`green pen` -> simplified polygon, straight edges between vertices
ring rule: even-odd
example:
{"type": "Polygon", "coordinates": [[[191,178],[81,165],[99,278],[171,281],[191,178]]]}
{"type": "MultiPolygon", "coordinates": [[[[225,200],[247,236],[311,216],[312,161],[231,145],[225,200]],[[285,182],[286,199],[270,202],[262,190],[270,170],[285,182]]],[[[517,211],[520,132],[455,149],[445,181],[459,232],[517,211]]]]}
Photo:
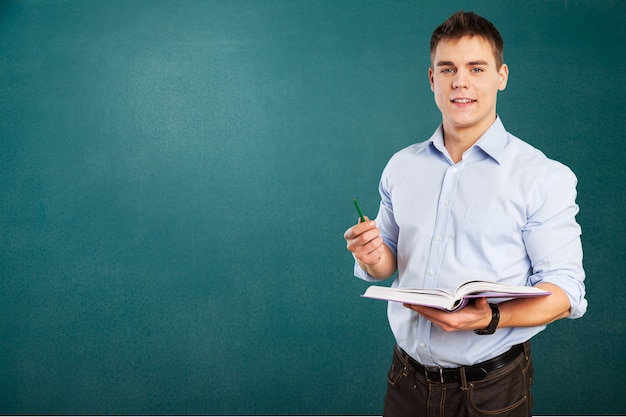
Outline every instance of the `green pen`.
{"type": "Polygon", "coordinates": [[[357,198],[353,199],[354,204],[357,210],[360,217],[361,222],[365,222],[366,221],[364,216],[356,199],[357,198]]]}

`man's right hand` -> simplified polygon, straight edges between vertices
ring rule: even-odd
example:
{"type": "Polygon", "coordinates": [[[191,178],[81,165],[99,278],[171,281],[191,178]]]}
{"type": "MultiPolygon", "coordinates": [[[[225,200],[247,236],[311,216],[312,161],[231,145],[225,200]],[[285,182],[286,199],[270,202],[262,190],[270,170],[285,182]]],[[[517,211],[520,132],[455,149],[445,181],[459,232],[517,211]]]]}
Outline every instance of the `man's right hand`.
{"type": "Polygon", "coordinates": [[[344,238],[347,243],[347,248],[355,257],[360,266],[370,274],[373,278],[383,279],[387,278],[395,272],[396,266],[396,260],[394,255],[384,243],[380,231],[377,227],[375,221],[365,217],[365,221],[357,224],[346,230],[344,234],[344,238]]]}
{"type": "Polygon", "coordinates": [[[376,222],[365,217],[365,221],[357,224],[345,231],[344,237],[347,242],[347,249],[352,252],[357,260],[367,265],[374,265],[379,262],[384,252],[384,244],[379,230],[376,226],[376,222]]]}

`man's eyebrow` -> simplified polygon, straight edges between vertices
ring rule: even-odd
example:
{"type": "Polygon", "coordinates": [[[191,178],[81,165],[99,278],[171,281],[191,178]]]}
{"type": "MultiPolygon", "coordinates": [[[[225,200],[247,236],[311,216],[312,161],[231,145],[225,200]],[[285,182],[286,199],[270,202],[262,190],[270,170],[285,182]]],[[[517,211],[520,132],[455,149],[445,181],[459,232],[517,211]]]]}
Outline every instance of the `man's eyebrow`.
{"type": "Polygon", "coordinates": [[[488,65],[488,62],[484,60],[475,60],[477,61],[472,61],[468,62],[469,67],[470,66],[481,65],[488,65]]]}
{"type": "MultiPolygon", "coordinates": [[[[488,65],[488,61],[480,59],[478,60],[470,61],[466,64],[467,66],[488,65]]],[[[437,66],[439,67],[444,66],[455,66],[454,62],[450,61],[438,61],[436,65],[437,66]]]]}

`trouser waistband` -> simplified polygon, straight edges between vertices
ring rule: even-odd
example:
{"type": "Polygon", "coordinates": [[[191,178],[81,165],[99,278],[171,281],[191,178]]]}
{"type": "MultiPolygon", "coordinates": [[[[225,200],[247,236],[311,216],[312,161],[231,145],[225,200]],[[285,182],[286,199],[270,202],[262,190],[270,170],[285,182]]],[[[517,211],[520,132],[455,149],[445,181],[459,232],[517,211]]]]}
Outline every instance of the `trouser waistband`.
{"type": "Polygon", "coordinates": [[[463,380],[462,374],[465,375],[465,381],[469,382],[482,380],[486,377],[488,373],[494,371],[507,365],[529,349],[529,342],[525,342],[514,346],[506,352],[486,361],[474,365],[455,368],[444,368],[436,366],[426,366],[419,363],[398,346],[396,346],[397,352],[404,363],[412,367],[416,373],[424,375],[429,382],[438,383],[461,383],[463,380]]]}

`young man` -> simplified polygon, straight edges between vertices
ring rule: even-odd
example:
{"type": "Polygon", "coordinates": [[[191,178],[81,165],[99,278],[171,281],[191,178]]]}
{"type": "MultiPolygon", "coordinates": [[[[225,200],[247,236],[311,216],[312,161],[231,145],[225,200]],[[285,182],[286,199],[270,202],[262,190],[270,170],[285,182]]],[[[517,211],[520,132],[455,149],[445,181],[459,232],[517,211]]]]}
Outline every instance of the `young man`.
{"type": "Polygon", "coordinates": [[[393,156],[383,171],[379,187],[381,202],[376,221],[367,219],[344,232],[347,246],[356,259],[355,276],[371,281],[389,278],[397,271],[393,287],[453,288],[467,280],[478,279],[538,287],[550,291],[551,296],[511,300],[496,304],[480,299],[457,312],[451,313],[425,307],[389,302],[388,318],[397,343],[390,371],[384,409],[384,416],[531,416],[532,398],[530,390],[533,376],[529,339],[557,319],[582,317],[586,309],[580,228],[576,221],[576,178],[570,170],[506,131],[496,112],[497,93],[506,88],[509,72],[503,61],[503,41],[497,29],[487,20],[473,13],[458,12],[434,30],[431,40],[431,64],[429,78],[435,101],[442,114],[442,122],[431,138],[402,150],[393,156]]]}

